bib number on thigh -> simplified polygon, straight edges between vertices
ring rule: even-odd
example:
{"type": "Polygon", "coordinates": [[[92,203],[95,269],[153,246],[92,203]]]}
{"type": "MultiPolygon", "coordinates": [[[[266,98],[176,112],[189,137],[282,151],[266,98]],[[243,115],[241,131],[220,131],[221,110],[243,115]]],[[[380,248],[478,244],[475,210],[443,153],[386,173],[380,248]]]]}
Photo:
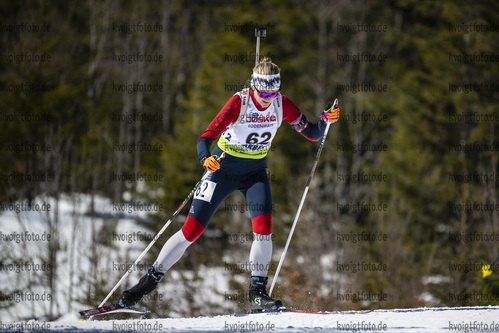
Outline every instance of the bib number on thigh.
{"type": "Polygon", "coordinates": [[[215,182],[208,180],[203,180],[203,181],[197,189],[194,195],[194,199],[202,200],[207,202],[211,202],[211,200],[212,196],[217,184],[215,182]]]}

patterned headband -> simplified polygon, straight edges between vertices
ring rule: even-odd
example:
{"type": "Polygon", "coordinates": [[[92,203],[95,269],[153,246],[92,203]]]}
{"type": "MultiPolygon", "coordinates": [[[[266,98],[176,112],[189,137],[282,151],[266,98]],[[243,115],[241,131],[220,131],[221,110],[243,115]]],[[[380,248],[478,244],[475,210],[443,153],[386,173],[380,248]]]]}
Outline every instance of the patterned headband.
{"type": "Polygon", "coordinates": [[[263,75],[254,73],[253,74],[251,78],[251,87],[259,91],[273,91],[280,90],[281,83],[280,74],[267,75],[263,75]]]}

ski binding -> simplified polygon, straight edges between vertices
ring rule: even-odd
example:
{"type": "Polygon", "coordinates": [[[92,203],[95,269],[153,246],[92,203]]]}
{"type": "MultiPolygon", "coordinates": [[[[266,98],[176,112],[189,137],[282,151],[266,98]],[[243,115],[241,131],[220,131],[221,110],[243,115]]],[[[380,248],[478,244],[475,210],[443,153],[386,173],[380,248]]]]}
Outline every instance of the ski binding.
{"type": "Polygon", "coordinates": [[[142,308],[134,307],[122,307],[118,304],[110,304],[108,305],[104,305],[104,306],[81,311],[78,313],[82,316],[89,316],[100,315],[110,313],[129,313],[144,314],[148,312],[148,310],[142,308]]]}

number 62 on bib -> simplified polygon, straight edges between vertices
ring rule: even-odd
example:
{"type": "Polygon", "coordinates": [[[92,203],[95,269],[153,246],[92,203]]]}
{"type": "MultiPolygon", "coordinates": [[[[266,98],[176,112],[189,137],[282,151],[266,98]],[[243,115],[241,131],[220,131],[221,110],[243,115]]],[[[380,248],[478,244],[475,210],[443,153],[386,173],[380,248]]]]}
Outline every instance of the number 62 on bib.
{"type": "Polygon", "coordinates": [[[217,185],[218,184],[214,182],[209,180],[203,180],[202,182],[196,191],[194,195],[194,199],[202,200],[207,202],[211,202],[211,199],[214,191],[217,185]]]}

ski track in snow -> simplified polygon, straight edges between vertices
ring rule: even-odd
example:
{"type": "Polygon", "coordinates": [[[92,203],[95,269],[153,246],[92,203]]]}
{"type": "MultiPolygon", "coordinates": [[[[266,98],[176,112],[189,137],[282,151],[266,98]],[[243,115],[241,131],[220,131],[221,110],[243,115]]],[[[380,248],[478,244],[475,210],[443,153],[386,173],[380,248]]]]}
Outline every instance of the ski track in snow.
{"type": "Polygon", "coordinates": [[[392,332],[465,332],[499,332],[499,306],[485,306],[479,307],[394,309],[386,310],[376,310],[370,313],[349,315],[343,314],[324,315],[316,314],[281,313],[275,314],[240,314],[206,317],[151,319],[142,319],[138,318],[122,320],[112,320],[112,315],[107,315],[106,320],[78,320],[76,314],[72,319],[67,316],[59,321],[49,322],[39,322],[31,321],[23,323],[30,325],[20,329],[22,322],[16,323],[2,323],[2,328],[6,329],[8,325],[18,325],[10,327],[13,330],[35,332],[47,331],[72,332],[114,332],[118,331],[137,332],[222,332],[392,332]],[[37,325],[43,329],[36,330],[37,325]]]}

